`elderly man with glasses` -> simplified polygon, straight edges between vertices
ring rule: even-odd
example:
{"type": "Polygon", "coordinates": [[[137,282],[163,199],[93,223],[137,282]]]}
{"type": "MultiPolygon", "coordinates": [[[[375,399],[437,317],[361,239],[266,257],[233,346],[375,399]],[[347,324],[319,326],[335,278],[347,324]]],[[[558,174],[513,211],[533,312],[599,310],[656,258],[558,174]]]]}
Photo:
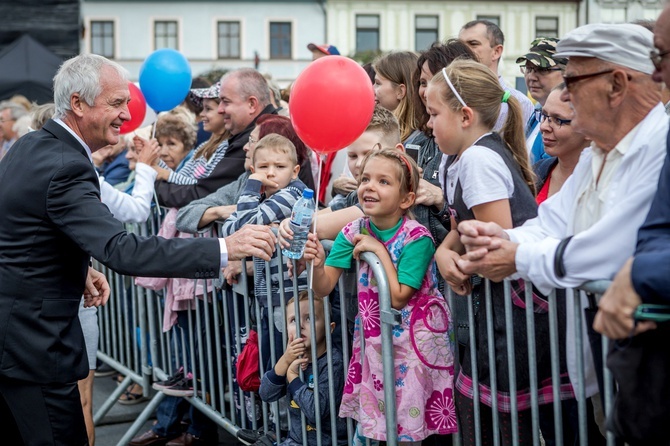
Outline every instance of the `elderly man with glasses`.
{"type": "MultiPolygon", "coordinates": [[[[652,47],[652,33],[639,25],[624,24],[614,25],[590,24],[571,31],[558,43],[556,57],[569,57],[564,76],[565,87],[560,99],[570,102],[575,112],[570,126],[592,140],[591,147],[584,151],[573,173],[558,193],[540,205],[537,217],[514,229],[504,231],[496,224],[473,221],[462,222],[458,228],[468,253],[458,262],[464,273],[477,273],[494,280],[512,276],[530,280],[544,294],[555,288],[572,288],[591,280],[612,278],[634,251],[637,232],[650,207],[665,154],[665,138],[668,131],[668,120],[660,100],[660,90],[651,76],[655,68],[648,56],[652,47]]],[[[583,355],[586,368],[584,390],[587,397],[593,397],[603,387],[596,374],[598,355],[590,355],[588,342],[581,353],[575,350],[575,323],[572,312],[568,312],[566,349],[569,374],[578,396],[580,392],[576,356],[583,355]]],[[[595,303],[585,299],[581,302],[591,320],[595,313],[595,303]]],[[[600,404],[600,398],[592,398],[594,405],[600,404]]]]}
{"type": "Polygon", "coordinates": [[[531,161],[534,163],[550,157],[544,153],[544,146],[539,124],[540,120],[540,113],[551,91],[562,82],[562,71],[567,63],[567,59],[555,56],[558,39],[539,37],[532,42],[529,52],[523,56],[517,58],[516,63],[523,64],[519,67],[523,74],[529,94],[536,100],[535,112],[528,121],[526,127],[526,142],[531,161]]]}
{"type": "MultiPolygon", "coordinates": [[[[666,375],[670,369],[670,324],[666,323],[670,310],[670,275],[667,270],[670,263],[670,164],[667,157],[660,174],[657,191],[646,219],[639,231],[634,257],[628,259],[599,303],[599,310],[593,328],[612,339],[624,339],[623,343],[617,343],[618,348],[611,351],[607,362],[621,383],[610,422],[616,432],[631,444],[668,444],[670,436],[666,421],[670,418],[670,386],[666,375]]],[[[652,78],[670,88],[670,4],[668,4],[659,17],[654,28],[653,48],[648,55],[655,69],[652,78]]],[[[670,151],[670,134],[664,148],[670,151]]]]}

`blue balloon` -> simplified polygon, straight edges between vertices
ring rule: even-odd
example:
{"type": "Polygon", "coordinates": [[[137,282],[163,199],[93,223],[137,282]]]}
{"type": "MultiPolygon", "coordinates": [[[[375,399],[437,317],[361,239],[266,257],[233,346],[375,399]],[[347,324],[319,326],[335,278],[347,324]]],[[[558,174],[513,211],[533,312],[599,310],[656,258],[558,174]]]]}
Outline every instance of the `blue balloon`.
{"type": "Polygon", "coordinates": [[[172,49],[161,49],[155,51],[146,58],[140,70],[139,77],[140,88],[148,105],[157,112],[170,110],[182,103],[189,92],[192,80],[192,74],[189,62],[180,52],[172,49]]]}

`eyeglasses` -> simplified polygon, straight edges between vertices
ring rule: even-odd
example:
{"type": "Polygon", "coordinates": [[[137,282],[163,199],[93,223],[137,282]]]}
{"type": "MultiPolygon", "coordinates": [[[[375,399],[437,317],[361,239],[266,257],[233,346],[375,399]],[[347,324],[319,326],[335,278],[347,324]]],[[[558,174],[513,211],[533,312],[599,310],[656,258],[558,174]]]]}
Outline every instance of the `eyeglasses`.
{"type": "Polygon", "coordinates": [[[563,70],[559,67],[539,67],[527,65],[523,65],[519,67],[522,74],[529,74],[536,73],[543,76],[551,72],[563,70]]]}
{"type": "Polygon", "coordinates": [[[562,76],[565,84],[565,88],[570,92],[572,86],[576,83],[580,81],[599,76],[606,74],[611,73],[616,70],[612,69],[597,72],[580,75],[572,76],[562,76]]]}
{"type": "Polygon", "coordinates": [[[553,127],[560,128],[564,125],[570,125],[572,120],[567,119],[563,119],[556,117],[552,117],[542,112],[540,112],[540,122],[545,122],[546,120],[548,124],[553,127]]]}
{"type": "Polygon", "coordinates": [[[255,144],[259,141],[257,140],[251,136],[249,136],[248,143],[251,144],[255,144]]]}
{"type": "Polygon", "coordinates": [[[663,59],[666,55],[670,54],[670,50],[668,50],[661,52],[656,49],[652,50],[651,49],[649,56],[656,70],[659,71],[661,70],[661,64],[663,59]]]}

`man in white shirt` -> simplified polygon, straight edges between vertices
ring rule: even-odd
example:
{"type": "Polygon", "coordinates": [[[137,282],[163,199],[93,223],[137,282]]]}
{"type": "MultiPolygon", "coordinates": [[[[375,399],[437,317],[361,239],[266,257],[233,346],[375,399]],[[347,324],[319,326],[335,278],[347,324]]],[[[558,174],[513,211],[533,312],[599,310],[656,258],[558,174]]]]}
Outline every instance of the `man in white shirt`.
{"type": "MultiPolygon", "coordinates": [[[[583,153],[573,173],[560,191],[540,206],[537,218],[528,221],[521,227],[505,231],[495,224],[472,221],[462,222],[457,229],[468,252],[458,263],[464,273],[478,273],[493,280],[514,276],[529,280],[543,293],[549,293],[554,288],[572,288],[590,280],[611,279],[634,251],[637,231],[649,210],[665,155],[665,136],[668,131],[668,122],[660,97],[659,88],[651,78],[654,68],[648,56],[652,47],[652,33],[642,27],[628,24],[612,25],[593,24],[580,27],[567,34],[558,44],[556,57],[569,57],[564,79],[567,87],[562,91],[562,100],[570,102],[576,113],[572,121],[573,129],[589,137],[594,142],[583,153]]],[[[573,312],[568,311],[567,344],[568,367],[573,385],[579,395],[577,375],[573,312]]],[[[584,343],[583,355],[586,366],[585,395],[592,396],[599,391],[588,343],[584,343]]]]}

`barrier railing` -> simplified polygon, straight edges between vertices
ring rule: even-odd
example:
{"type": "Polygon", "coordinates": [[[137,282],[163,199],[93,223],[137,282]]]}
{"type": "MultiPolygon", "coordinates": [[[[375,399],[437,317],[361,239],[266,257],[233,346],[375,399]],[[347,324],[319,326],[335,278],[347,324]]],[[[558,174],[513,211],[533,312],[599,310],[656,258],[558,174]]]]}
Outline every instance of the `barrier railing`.
{"type": "MultiPolygon", "coordinates": [[[[152,395],[151,401],[118,444],[127,444],[166,397],[164,391],[150,392],[152,382],[165,380],[182,367],[184,375],[192,374],[193,392],[184,398],[217,425],[234,435],[242,428],[274,433],[278,438],[291,430],[291,418],[286,415],[290,401],[263,402],[254,392],[241,391],[236,380],[236,363],[254,323],[262,334],[259,349],[260,376],[276,363],[287,343],[286,308],[283,304],[273,309],[272,292],[279,293],[281,302],[285,302],[286,293],[281,280],[275,290],[269,263],[264,267],[267,301],[261,302],[250,293],[250,276],[245,275],[248,261],[243,263],[238,283],[229,286],[220,279],[211,284],[199,279],[188,308],[179,318],[179,325],[163,332],[164,294],[144,289],[99,265],[107,274],[113,293],[110,303],[98,313],[101,337],[98,357],[126,376],[124,380],[95,415],[94,420],[98,423],[132,381],[143,386],[145,396],[152,395]]],[[[332,433],[331,445],[350,444],[354,433],[354,422],[346,419],[346,434],[340,429],[335,381],[347,376],[351,347],[351,329],[357,308],[356,277],[357,265],[354,271],[343,275],[339,281],[337,298],[332,302],[333,314],[325,312],[327,327],[333,320],[337,325],[335,333],[326,330],[327,360],[326,379],[321,380],[319,367],[313,367],[314,414],[329,413],[325,419],[315,415],[312,423],[302,414],[300,422],[303,444],[323,444],[321,433],[327,425],[332,433]],[[342,346],[342,370],[335,370],[332,354],[336,346],[342,346]],[[312,430],[316,432],[313,443],[307,442],[312,430]]],[[[578,290],[566,290],[564,298],[558,298],[555,291],[546,297],[549,345],[536,345],[537,318],[532,287],[526,286],[521,297],[525,306],[526,335],[528,354],[529,401],[533,445],[541,445],[544,431],[538,394],[540,384],[536,369],[538,349],[549,350],[553,402],[561,402],[561,345],[559,333],[566,328],[559,316],[559,305],[571,314],[576,353],[582,352],[587,344],[584,327],[584,292],[600,296],[606,289],[608,281],[589,282],[578,290]]],[[[360,259],[368,264],[378,279],[384,383],[394,383],[393,326],[399,323],[399,311],[392,309],[388,283],[379,259],[371,253],[364,253],[360,259]]],[[[518,426],[520,413],[517,404],[516,374],[526,365],[516,363],[514,336],[507,336],[507,370],[496,370],[495,349],[488,348],[493,445],[501,444],[499,427],[501,422],[498,401],[498,373],[509,375],[509,412],[511,426],[518,426]]],[[[470,346],[477,346],[476,327],[480,318],[487,322],[487,345],[495,345],[494,318],[491,283],[482,281],[484,315],[477,313],[476,296],[461,297],[448,292],[447,300],[452,308],[455,299],[467,299],[470,346]]],[[[586,382],[584,356],[577,354],[576,398],[580,445],[588,445],[586,382]]],[[[475,445],[483,445],[481,392],[476,355],[471,356],[475,445]]],[[[384,411],[387,429],[386,445],[398,445],[395,386],[384,385],[384,411]]],[[[504,281],[504,324],[506,334],[514,333],[513,306],[521,303],[513,298],[512,283],[504,281]]],[[[550,422],[553,426],[553,444],[560,445],[566,442],[563,428],[566,416],[560,404],[554,404],[550,422]]],[[[604,369],[604,409],[607,414],[612,406],[612,381],[610,373],[604,369]]],[[[314,334],[314,300],[309,298],[312,358],[317,356],[314,334]]],[[[155,222],[129,228],[142,234],[157,232],[155,222]]],[[[511,444],[522,444],[517,428],[511,431],[511,444]]],[[[280,258],[278,275],[282,277],[285,261],[280,258]]],[[[453,444],[462,445],[460,435],[455,434],[453,444]]],[[[607,350],[607,341],[602,339],[603,360],[607,350]]],[[[301,307],[296,301],[294,310],[298,319],[301,307]]],[[[460,358],[459,346],[456,342],[454,358],[460,358]]],[[[455,362],[455,376],[459,373],[461,362],[455,362]]],[[[614,445],[614,438],[608,433],[607,444],[614,445]]],[[[292,294],[297,294],[299,284],[295,280],[292,294]]],[[[330,298],[325,296],[326,307],[331,306],[330,298]]]]}

